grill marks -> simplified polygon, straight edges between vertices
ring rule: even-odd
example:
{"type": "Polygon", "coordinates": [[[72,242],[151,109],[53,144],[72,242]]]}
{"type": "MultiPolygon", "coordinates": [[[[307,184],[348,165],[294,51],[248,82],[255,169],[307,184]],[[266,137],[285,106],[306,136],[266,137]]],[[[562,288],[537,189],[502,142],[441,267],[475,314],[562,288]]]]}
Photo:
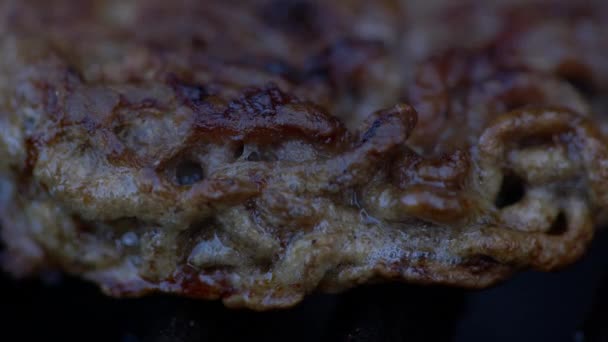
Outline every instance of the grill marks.
{"type": "Polygon", "coordinates": [[[320,108],[310,103],[303,102],[292,96],[281,91],[276,85],[270,84],[263,88],[249,88],[244,90],[238,98],[227,102],[220,98],[206,92],[204,86],[188,84],[174,79],[170,82],[178,99],[192,110],[195,116],[193,139],[203,141],[224,141],[228,139],[266,144],[278,142],[287,138],[299,138],[315,142],[330,143],[344,139],[345,130],[340,122],[320,108]]]}

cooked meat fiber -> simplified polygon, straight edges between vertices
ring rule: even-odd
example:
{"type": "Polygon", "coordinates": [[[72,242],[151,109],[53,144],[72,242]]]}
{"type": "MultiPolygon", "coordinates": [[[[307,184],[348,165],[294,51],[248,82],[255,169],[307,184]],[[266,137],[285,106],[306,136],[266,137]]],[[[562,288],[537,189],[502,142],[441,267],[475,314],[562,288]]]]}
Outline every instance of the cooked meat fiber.
{"type": "Polygon", "coordinates": [[[292,306],[312,291],[338,291],[366,282],[389,280],[479,288],[493,284],[524,268],[552,270],[574,262],[585,250],[608,202],[608,151],[597,94],[608,87],[608,72],[600,61],[607,48],[604,4],[540,3],[521,5],[439,5],[425,9],[407,1],[113,1],[7,1],[0,4],[0,215],[4,245],[3,266],[17,277],[30,275],[46,269],[58,269],[90,279],[112,296],[135,296],[157,291],[208,299],[221,298],[228,306],[261,309],[292,306]],[[473,34],[446,41],[450,25],[464,20],[473,34]],[[495,27],[483,37],[477,28],[486,16],[494,17],[495,27]],[[573,40],[571,27],[585,24],[584,41],[573,40]],[[561,50],[538,49],[534,39],[561,50]],[[570,45],[582,46],[580,55],[568,54],[570,45]]]}

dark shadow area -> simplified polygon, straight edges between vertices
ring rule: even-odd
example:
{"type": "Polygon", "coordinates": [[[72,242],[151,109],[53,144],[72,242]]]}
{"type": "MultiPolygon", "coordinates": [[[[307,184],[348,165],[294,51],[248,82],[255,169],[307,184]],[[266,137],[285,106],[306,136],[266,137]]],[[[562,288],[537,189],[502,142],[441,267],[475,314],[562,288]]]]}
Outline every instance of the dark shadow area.
{"type": "Polygon", "coordinates": [[[549,273],[525,272],[494,288],[478,292],[471,292],[466,297],[466,303],[453,340],[457,342],[480,341],[540,341],[601,342],[608,341],[606,333],[601,338],[599,333],[592,333],[590,329],[605,330],[608,325],[608,320],[593,325],[601,313],[606,314],[607,306],[597,301],[598,296],[608,297],[608,289],[606,285],[601,291],[602,278],[608,274],[608,232],[605,228],[596,238],[586,256],[579,262],[559,272],[549,273]],[[585,320],[589,322],[585,327],[585,320]]]}

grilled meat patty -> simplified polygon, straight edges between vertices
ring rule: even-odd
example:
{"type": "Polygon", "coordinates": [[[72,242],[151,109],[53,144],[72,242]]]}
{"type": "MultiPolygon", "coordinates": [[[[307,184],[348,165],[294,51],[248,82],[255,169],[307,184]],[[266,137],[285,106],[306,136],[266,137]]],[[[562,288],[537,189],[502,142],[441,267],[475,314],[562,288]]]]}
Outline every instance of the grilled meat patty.
{"type": "Polygon", "coordinates": [[[393,279],[426,284],[445,284],[477,288],[490,285],[525,267],[548,271],[575,261],[584,251],[608,201],[608,157],[600,93],[608,87],[608,73],[602,59],[608,50],[602,3],[471,4],[432,1],[423,6],[405,1],[163,1],[5,1],[0,5],[0,205],[5,269],[20,277],[52,267],[95,281],[110,295],[128,296],[157,291],[210,299],[221,298],[227,305],[264,309],[294,305],[313,290],[337,291],[366,282],[393,279]]]}

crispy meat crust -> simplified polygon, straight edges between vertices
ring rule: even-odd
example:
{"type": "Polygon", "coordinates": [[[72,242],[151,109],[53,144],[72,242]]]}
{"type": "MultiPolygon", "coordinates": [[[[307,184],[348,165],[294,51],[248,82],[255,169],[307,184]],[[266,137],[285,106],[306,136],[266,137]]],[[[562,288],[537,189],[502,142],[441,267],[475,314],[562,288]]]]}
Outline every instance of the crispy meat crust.
{"type": "Polygon", "coordinates": [[[133,296],[158,291],[208,299],[221,298],[227,305],[263,309],[292,306],[313,290],[337,291],[365,282],[390,279],[477,288],[488,286],[525,267],[548,271],[572,263],[583,253],[608,202],[608,151],[592,93],[571,86],[574,79],[597,92],[608,85],[608,73],[599,61],[608,48],[600,18],[606,6],[533,4],[525,7],[500,5],[424,8],[405,2],[333,1],[193,1],[62,1],[50,3],[39,1],[5,1],[0,7],[4,24],[0,30],[0,208],[5,268],[20,277],[53,267],[91,279],[113,296],[133,296]],[[454,44],[446,44],[445,32],[425,27],[431,22],[465,21],[473,28],[490,12],[497,20],[492,35],[470,35],[454,44]],[[571,39],[571,26],[591,24],[584,41],[571,39]],[[586,54],[570,56],[571,43],[592,47],[586,54]],[[560,48],[542,50],[530,40],[560,48]],[[417,40],[425,49],[407,49],[417,40]],[[540,16],[548,8],[556,13],[540,16]]]}

